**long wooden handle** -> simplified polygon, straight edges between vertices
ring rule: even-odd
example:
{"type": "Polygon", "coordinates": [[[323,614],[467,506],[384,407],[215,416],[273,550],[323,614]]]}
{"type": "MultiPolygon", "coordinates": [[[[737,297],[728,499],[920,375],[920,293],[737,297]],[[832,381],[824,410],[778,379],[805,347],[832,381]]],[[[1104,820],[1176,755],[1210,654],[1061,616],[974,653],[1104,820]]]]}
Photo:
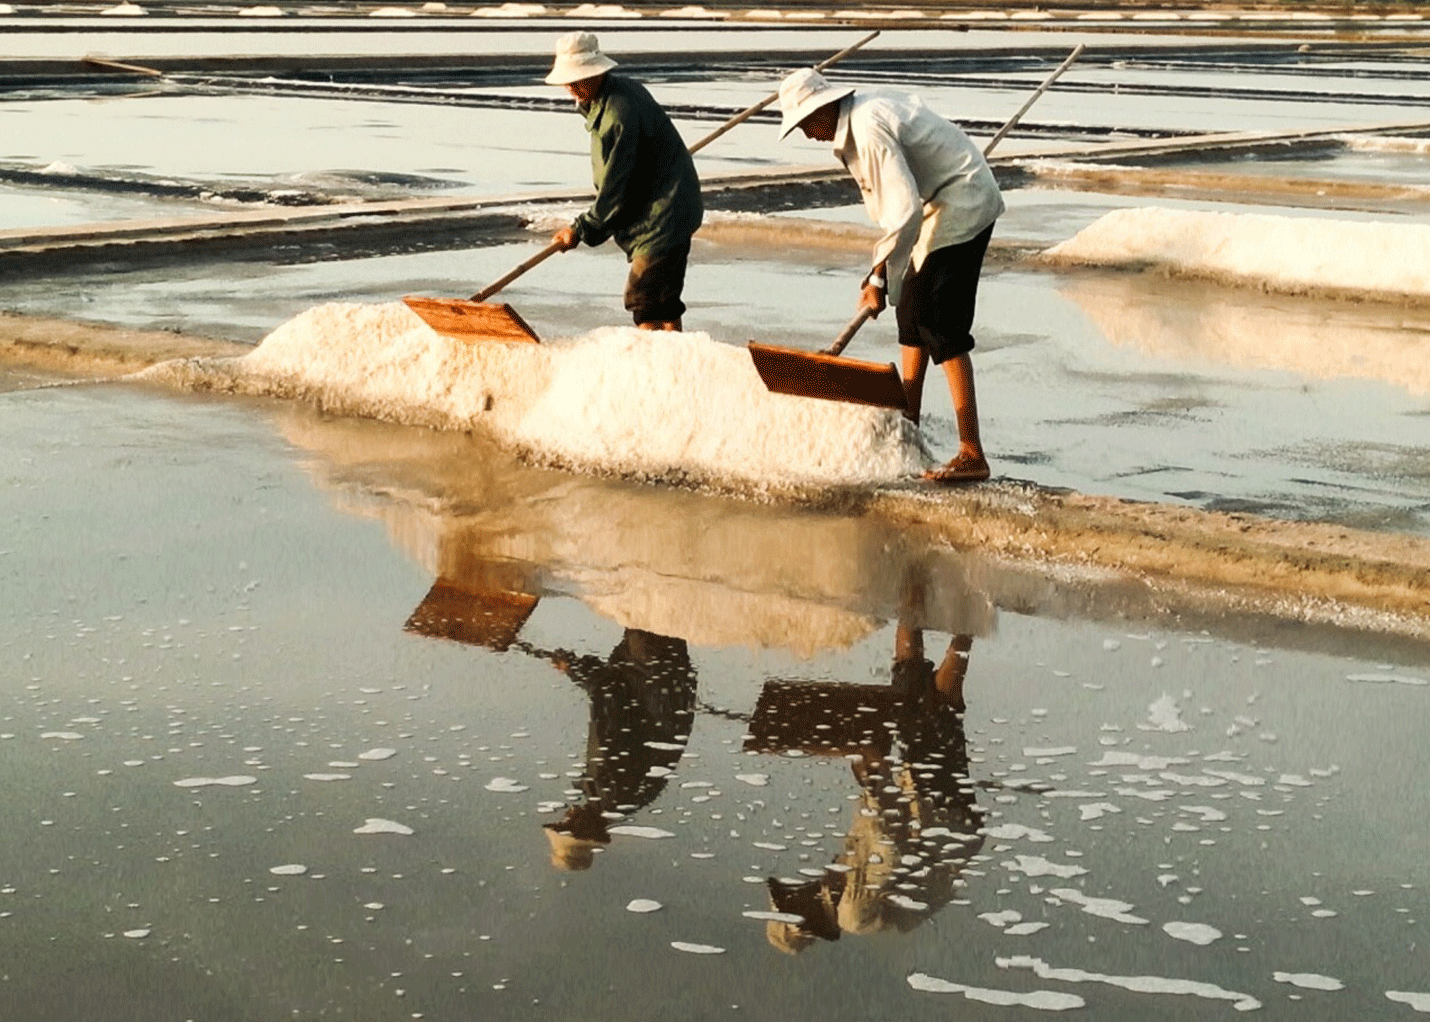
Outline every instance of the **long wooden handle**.
{"type": "MultiPolygon", "coordinates": [[[[688,148],[692,155],[725,133],[775,102],[780,94],[776,92],[736,115],[714,131],[688,148]]],[[[877,30],[814,66],[815,70],[821,71],[861,48],[880,34],[881,30],[877,30]]]]}
{"type": "MultiPolygon", "coordinates": [[[[1044,81],[1022,106],[996,133],[983,150],[985,157],[1008,134],[1032,105],[1075,60],[1085,48],[1083,44],[1078,44],[1070,54],[1044,81]]],[[[873,316],[873,311],[867,308],[862,308],[844,329],[831,346],[822,352],[827,355],[838,356],[865,322],[873,316]]]]}
{"type": "Polygon", "coordinates": [[[471,301],[476,302],[482,302],[531,269],[550,256],[563,249],[557,243],[553,242],[543,250],[521,263],[495,282],[472,296],[471,301]]]}
{"type": "MultiPolygon", "coordinates": [[[[502,277],[470,298],[474,302],[482,302],[553,254],[562,250],[555,242],[519,265],[502,277]]],[[[713,140],[774,102],[779,97],[777,92],[757,104],[734,116],[715,131],[689,148],[689,152],[693,154],[713,140]]],[[[823,70],[860,48],[879,35],[881,30],[876,30],[815,66],[817,70],[823,70]]]]}
{"type": "Polygon", "coordinates": [[[99,67],[136,73],[154,77],[163,77],[163,72],[153,68],[116,61],[93,54],[89,54],[82,58],[83,62],[99,67]]]}
{"type": "Polygon", "coordinates": [[[873,310],[866,307],[860,309],[853,319],[846,326],[830,347],[824,350],[823,354],[834,356],[839,356],[862,325],[875,315],[873,310]]]}
{"type": "Polygon", "coordinates": [[[1029,97],[1019,110],[997,131],[984,148],[983,153],[985,158],[1007,134],[1018,124],[1022,117],[1036,101],[1077,58],[1086,47],[1082,44],[1078,44],[1069,55],[1043,82],[1029,97]]]}

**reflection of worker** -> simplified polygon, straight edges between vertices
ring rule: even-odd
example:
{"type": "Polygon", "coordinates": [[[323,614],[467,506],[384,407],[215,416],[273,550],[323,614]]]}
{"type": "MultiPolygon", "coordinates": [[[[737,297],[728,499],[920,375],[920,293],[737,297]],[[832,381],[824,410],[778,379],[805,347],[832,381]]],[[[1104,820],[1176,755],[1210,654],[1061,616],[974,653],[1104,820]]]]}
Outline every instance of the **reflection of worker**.
{"type": "Polygon", "coordinates": [[[696,679],[685,641],[629,628],[608,658],[570,655],[562,651],[547,653],[524,646],[526,651],[549,660],[589,693],[590,701],[587,759],[579,785],[585,801],[570,807],[560,821],[545,826],[555,866],[568,869],[584,869],[591,866],[596,848],[610,843],[609,821],[632,813],[654,801],[665,788],[667,776],[683,755],[694,716],[696,679]]]}
{"type": "Polygon", "coordinates": [[[892,676],[894,736],[901,753],[871,754],[867,742],[852,768],[862,790],[857,815],[846,836],[844,850],[819,880],[798,884],[770,880],[771,905],[778,913],[801,916],[801,922],[770,921],[766,935],[773,946],[789,952],[802,951],[817,939],[836,940],[842,933],[867,934],[893,929],[902,932],[914,928],[955,897],[960,872],[983,844],[981,811],[973,799],[963,721],[963,684],[972,637],[955,635],[940,666],[924,659],[922,632],[899,625],[892,676]]]}
{"type": "Polygon", "coordinates": [[[591,206],[570,225],[554,234],[553,243],[568,251],[583,242],[595,246],[612,237],[631,263],[624,300],[638,327],[655,330],[680,330],[685,306],[681,298],[692,236],[703,220],[699,181],[690,154],[667,114],[640,83],[608,72],[617,63],[600,51],[594,34],[574,31],[556,40],[554,67],[545,80],[548,84],[565,86],[586,118],[586,129],[590,132],[593,182],[598,194],[591,206]]]}
{"type": "Polygon", "coordinates": [[[889,303],[896,307],[908,419],[919,422],[923,386],[929,360],[944,368],[955,410],[961,448],[952,460],[925,476],[940,483],[987,480],[990,470],[982,449],[970,352],[975,344],[971,333],[979,277],[995,220],[1005,208],[997,183],[981,152],[960,129],[925,107],[916,96],[835,87],[814,69],[801,69],[781,83],[782,137],[799,127],[809,139],[834,143],[834,152],[858,184],[869,216],[886,232],[874,248],[873,267],[863,282],[858,308],[876,315],[889,303]]]}

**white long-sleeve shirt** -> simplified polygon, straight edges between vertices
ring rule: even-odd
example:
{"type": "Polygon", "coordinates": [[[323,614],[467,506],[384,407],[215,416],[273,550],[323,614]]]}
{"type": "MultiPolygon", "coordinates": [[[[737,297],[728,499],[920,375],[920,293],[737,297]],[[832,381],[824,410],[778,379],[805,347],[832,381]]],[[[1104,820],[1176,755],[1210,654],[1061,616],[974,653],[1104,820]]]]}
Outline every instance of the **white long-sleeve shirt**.
{"type": "Polygon", "coordinates": [[[841,101],[839,121],[833,141],[834,152],[858,184],[869,216],[886,232],[874,248],[873,266],[886,265],[889,303],[898,304],[904,277],[911,263],[916,270],[931,251],[973,239],[993,222],[1006,208],[996,182],[983,154],[961,129],[927,108],[916,96],[889,92],[860,90],[841,101]]]}

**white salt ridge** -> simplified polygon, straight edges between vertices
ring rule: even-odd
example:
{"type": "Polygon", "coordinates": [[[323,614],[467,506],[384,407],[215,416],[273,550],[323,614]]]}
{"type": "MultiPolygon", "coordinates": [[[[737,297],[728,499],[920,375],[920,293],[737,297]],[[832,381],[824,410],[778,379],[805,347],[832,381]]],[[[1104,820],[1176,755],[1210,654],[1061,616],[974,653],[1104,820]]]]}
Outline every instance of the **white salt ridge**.
{"type": "Polygon", "coordinates": [[[609,828],[609,833],[649,839],[659,839],[672,838],[676,836],[671,832],[650,826],[628,825],[618,825],[609,828]]]}
{"type": "Polygon", "coordinates": [[[1374,673],[1363,673],[1348,676],[1348,680],[1355,682],[1374,683],[1386,683],[1401,684],[1413,686],[1423,686],[1430,685],[1430,681],[1421,678],[1405,675],[1374,673]]]}
{"type": "Polygon", "coordinates": [[[364,824],[354,829],[353,834],[382,834],[411,835],[415,832],[412,828],[397,822],[378,818],[368,818],[364,824]]]}
{"type": "Polygon", "coordinates": [[[1031,935],[1049,927],[1051,924],[1044,922],[1021,922],[1009,926],[1003,931],[1006,935],[1015,936],[1031,935]]]}
{"type": "Polygon", "coordinates": [[[737,774],[736,779],[746,784],[757,787],[762,787],[768,784],[769,778],[767,774],[752,773],[754,774],[737,774]]]}
{"type": "Polygon", "coordinates": [[[323,782],[331,782],[351,779],[352,775],[345,773],[312,773],[303,775],[305,779],[323,782]]]}
{"type": "Polygon", "coordinates": [[[178,780],[172,783],[176,786],[187,788],[192,788],[210,786],[226,786],[233,787],[250,785],[258,782],[256,777],[245,775],[234,775],[230,776],[213,778],[207,777],[195,777],[178,780]]]}
{"type": "Polygon", "coordinates": [[[1369,136],[1347,135],[1338,137],[1338,142],[1348,148],[1371,151],[1416,154],[1430,154],[1430,139],[1409,137],[1385,136],[1369,136]]]}
{"type": "Polygon", "coordinates": [[[1335,991],[1344,989],[1344,984],[1337,979],[1317,974],[1303,973],[1290,973],[1278,971],[1273,973],[1273,977],[1277,982],[1289,984],[1300,988],[1327,991],[1335,991]]]}
{"type": "Polygon", "coordinates": [[[932,993],[961,993],[969,1000],[999,1006],[1017,1006],[1054,1011],[1070,1010],[1084,1007],[1086,1002],[1080,996],[1054,991],[1034,991],[1025,993],[968,986],[941,979],[922,973],[912,973],[907,978],[908,985],[916,990],[932,993]]]}
{"type": "Polygon", "coordinates": [[[40,733],[41,739],[54,739],[66,741],[75,741],[84,739],[84,735],[78,732],[58,731],[40,733]]]}
{"type": "Polygon", "coordinates": [[[271,874],[282,876],[292,876],[303,875],[308,872],[308,866],[301,864],[284,864],[269,868],[271,874]]]}
{"type": "Polygon", "coordinates": [[[357,758],[364,761],[379,761],[391,758],[397,754],[397,750],[389,748],[375,748],[359,754],[357,758]]]}
{"type": "Polygon", "coordinates": [[[1386,997],[1393,1002],[1406,1004],[1417,1012],[1430,1013],[1430,993],[1422,992],[1386,991],[1386,997]]]}
{"type": "Polygon", "coordinates": [[[607,327],[576,337],[539,344],[465,343],[438,336],[401,303],[359,304],[330,303],[309,309],[276,328],[253,352],[236,358],[171,360],[143,371],[137,377],[192,388],[310,400],[332,413],[456,430],[483,428],[506,446],[542,462],[598,473],[644,478],[672,478],[754,488],[876,484],[916,475],[933,463],[915,428],[894,411],[769,393],[743,347],[717,343],[704,334],[641,331],[631,327],[607,327]]]}
{"type": "Polygon", "coordinates": [[[1370,293],[1430,299],[1430,225],[1418,223],[1357,222],[1348,220],[1133,207],[1110,212],[1072,238],[1047,250],[1043,257],[1054,262],[1094,265],[1165,267],[1171,271],[1292,292],[1317,291],[1370,293]]]}
{"type": "Polygon", "coordinates": [[[1216,1000],[1229,1000],[1237,1011],[1258,1010],[1262,1003],[1246,994],[1228,990],[1206,982],[1149,976],[1118,976],[1088,972],[1080,969],[1051,967],[1040,959],[1027,956],[1014,956],[1009,958],[996,958],[996,964],[1001,968],[1019,968],[1030,969],[1040,978],[1068,982],[1098,982],[1140,993],[1190,995],[1216,1000]]]}
{"type": "Polygon", "coordinates": [[[1206,924],[1170,921],[1163,924],[1162,930],[1173,938],[1202,946],[1207,945],[1222,937],[1222,932],[1211,926],[1206,924]]]}
{"type": "Polygon", "coordinates": [[[148,937],[152,931],[147,928],[141,928],[124,931],[123,936],[132,939],[142,939],[148,937]]]}
{"type": "Polygon", "coordinates": [[[626,905],[626,910],[635,913],[649,913],[657,911],[663,907],[661,903],[657,901],[649,899],[634,899],[626,905]]]}

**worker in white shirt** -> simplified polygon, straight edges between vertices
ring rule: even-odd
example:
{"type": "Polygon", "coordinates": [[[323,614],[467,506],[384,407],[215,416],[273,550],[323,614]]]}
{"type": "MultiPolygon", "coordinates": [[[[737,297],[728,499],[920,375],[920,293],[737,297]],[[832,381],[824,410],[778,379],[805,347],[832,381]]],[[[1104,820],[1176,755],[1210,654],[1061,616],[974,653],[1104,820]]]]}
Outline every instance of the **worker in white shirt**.
{"type": "Polygon", "coordinates": [[[834,86],[813,69],[800,69],[783,80],[779,92],[782,114],[781,139],[798,127],[810,139],[833,143],[834,152],[860,187],[867,213],[885,232],[874,248],[872,269],[862,282],[858,308],[876,315],[889,304],[895,305],[908,419],[919,422],[924,381],[930,359],[945,370],[954,406],[960,442],[959,452],[945,465],[924,475],[941,483],[975,482],[989,478],[989,466],[982,448],[970,350],[978,281],[995,220],[1005,208],[997,183],[981,152],[961,130],[911,95],[834,86]]]}

